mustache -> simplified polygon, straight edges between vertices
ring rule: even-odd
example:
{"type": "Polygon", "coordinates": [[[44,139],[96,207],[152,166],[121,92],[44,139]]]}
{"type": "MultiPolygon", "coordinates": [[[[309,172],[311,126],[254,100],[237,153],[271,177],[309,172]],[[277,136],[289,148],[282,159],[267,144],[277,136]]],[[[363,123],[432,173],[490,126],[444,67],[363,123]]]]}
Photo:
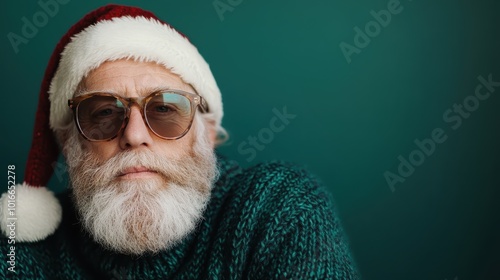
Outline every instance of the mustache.
{"type": "Polygon", "coordinates": [[[144,168],[157,173],[169,182],[180,184],[186,181],[191,174],[186,166],[189,166],[188,162],[193,160],[188,157],[183,157],[181,160],[162,157],[150,150],[126,150],[115,155],[111,158],[101,162],[94,156],[88,153],[82,157],[81,164],[85,164],[86,168],[78,168],[80,172],[80,176],[87,178],[91,178],[107,185],[124,173],[128,169],[138,167],[144,168]]]}

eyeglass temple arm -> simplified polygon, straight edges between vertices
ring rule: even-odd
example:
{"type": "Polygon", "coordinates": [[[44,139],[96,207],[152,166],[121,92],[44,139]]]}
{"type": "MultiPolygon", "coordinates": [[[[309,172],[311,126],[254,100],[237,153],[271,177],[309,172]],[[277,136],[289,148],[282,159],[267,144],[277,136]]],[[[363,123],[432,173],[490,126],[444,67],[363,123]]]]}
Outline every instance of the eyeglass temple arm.
{"type": "Polygon", "coordinates": [[[201,112],[204,113],[208,113],[209,111],[208,105],[205,99],[202,97],[198,95],[200,101],[200,105],[202,106],[199,107],[201,112]]]}

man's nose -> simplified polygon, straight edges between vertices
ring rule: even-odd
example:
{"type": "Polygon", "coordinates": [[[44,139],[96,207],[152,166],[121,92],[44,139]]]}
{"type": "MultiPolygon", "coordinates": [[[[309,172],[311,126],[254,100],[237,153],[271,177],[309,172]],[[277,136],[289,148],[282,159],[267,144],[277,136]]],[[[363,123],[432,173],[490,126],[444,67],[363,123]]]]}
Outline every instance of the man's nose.
{"type": "Polygon", "coordinates": [[[140,109],[136,106],[132,106],[127,126],[124,129],[120,138],[120,147],[123,149],[137,148],[143,146],[148,146],[152,145],[153,141],[150,131],[141,114],[140,109]]]}

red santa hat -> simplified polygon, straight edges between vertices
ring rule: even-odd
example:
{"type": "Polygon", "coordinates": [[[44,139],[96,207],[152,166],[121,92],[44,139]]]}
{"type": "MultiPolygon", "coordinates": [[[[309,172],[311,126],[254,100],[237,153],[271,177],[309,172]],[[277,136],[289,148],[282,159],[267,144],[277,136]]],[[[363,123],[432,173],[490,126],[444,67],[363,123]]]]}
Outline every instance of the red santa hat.
{"type": "Polygon", "coordinates": [[[67,100],[72,98],[81,80],[92,70],[100,66],[103,62],[121,59],[130,59],[147,62],[155,62],[166,67],[195,89],[207,102],[211,116],[219,129],[223,114],[221,95],[214,78],[207,63],[187,38],[150,12],[134,7],[114,5],[107,5],[91,12],[70,28],[57,45],[49,61],[41,87],[32,143],[25,171],[24,183],[15,186],[15,208],[9,206],[9,193],[4,193],[0,199],[0,228],[5,235],[11,235],[11,229],[7,227],[9,218],[17,218],[15,236],[17,241],[31,242],[41,240],[54,233],[61,221],[62,209],[54,194],[45,187],[52,175],[59,154],[59,150],[53,131],[66,128],[72,120],[71,111],[67,105],[67,100]]]}

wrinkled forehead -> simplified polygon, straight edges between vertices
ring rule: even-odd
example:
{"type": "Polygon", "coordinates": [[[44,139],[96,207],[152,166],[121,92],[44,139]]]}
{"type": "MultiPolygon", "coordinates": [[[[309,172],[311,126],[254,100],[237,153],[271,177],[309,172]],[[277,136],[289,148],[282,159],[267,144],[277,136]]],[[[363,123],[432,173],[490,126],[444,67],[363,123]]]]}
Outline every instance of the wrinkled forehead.
{"type": "Polygon", "coordinates": [[[159,90],[180,90],[193,93],[196,93],[195,89],[178,75],[162,65],[152,62],[140,62],[132,60],[121,59],[114,61],[108,61],[102,64],[97,68],[89,72],[87,76],[82,79],[75,93],[75,96],[83,95],[96,92],[105,92],[117,94],[123,96],[144,96],[159,90]]]}

